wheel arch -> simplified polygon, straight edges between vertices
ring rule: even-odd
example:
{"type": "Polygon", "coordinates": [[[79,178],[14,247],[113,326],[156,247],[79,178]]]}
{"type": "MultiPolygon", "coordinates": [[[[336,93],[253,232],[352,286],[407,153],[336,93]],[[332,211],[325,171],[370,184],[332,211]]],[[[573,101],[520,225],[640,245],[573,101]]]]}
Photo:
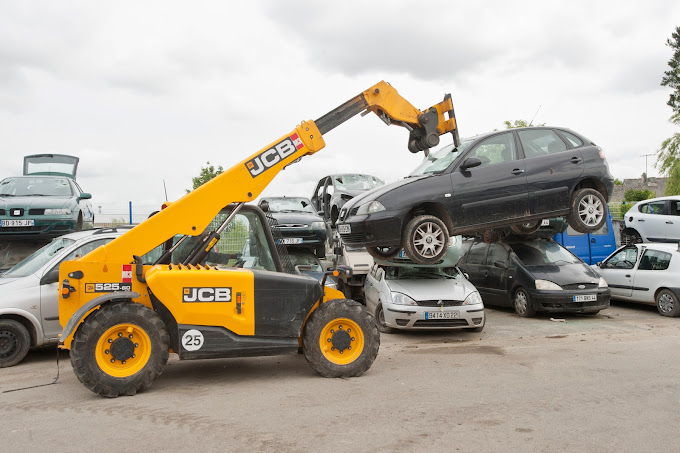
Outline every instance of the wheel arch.
{"type": "Polygon", "coordinates": [[[415,217],[421,215],[432,215],[440,219],[447,227],[449,234],[453,231],[454,225],[447,209],[441,204],[434,202],[424,202],[413,207],[409,210],[402,223],[402,227],[415,217]]]}
{"type": "Polygon", "coordinates": [[[654,302],[656,303],[657,298],[660,292],[664,290],[667,290],[674,294],[679,301],[680,299],[680,288],[675,288],[667,287],[663,286],[656,289],[654,293],[654,302]]]}
{"type": "Polygon", "coordinates": [[[603,195],[606,201],[608,201],[610,196],[607,190],[605,185],[597,178],[588,177],[581,180],[575,185],[572,191],[572,194],[576,192],[577,190],[589,188],[597,191],[603,195]]]}
{"type": "Polygon", "coordinates": [[[94,298],[82,306],[72,314],[71,318],[68,320],[61,333],[59,343],[69,350],[75,333],[80,325],[93,310],[108,303],[126,301],[131,301],[136,298],[140,297],[139,293],[130,291],[120,291],[99,296],[94,298]]]}
{"type": "Polygon", "coordinates": [[[28,331],[31,338],[31,347],[35,347],[42,346],[44,343],[43,336],[38,334],[42,332],[39,320],[33,315],[31,313],[19,310],[15,310],[9,311],[5,310],[5,311],[0,312],[0,319],[13,320],[23,325],[28,331]]]}

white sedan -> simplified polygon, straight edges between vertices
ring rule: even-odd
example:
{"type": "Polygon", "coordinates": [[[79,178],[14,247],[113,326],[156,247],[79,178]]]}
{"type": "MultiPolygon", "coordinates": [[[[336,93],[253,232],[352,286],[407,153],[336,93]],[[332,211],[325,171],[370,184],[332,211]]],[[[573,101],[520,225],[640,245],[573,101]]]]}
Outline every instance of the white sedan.
{"type": "Polygon", "coordinates": [[[625,246],[620,248],[602,262],[593,266],[609,285],[612,299],[656,305],[661,315],[675,317],[680,316],[680,246],[676,244],[644,243],[625,246]]]}
{"type": "Polygon", "coordinates": [[[393,329],[433,330],[442,329],[465,329],[480,332],[485,326],[485,312],[481,296],[474,286],[465,277],[457,267],[430,267],[419,265],[386,265],[375,263],[367,276],[364,286],[364,297],[367,308],[375,317],[378,328],[382,333],[388,333],[393,329]]]}

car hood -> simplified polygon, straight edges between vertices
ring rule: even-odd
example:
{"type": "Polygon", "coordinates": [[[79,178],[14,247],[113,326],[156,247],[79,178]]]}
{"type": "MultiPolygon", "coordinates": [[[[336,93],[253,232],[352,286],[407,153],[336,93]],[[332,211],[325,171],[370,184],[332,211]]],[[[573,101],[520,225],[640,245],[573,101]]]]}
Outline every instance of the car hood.
{"type": "Polygon", "coordinates": [[[425,279],[409,280],[405,279],[395,280],[388,280],[387,283],[391,291],[405,294],[417,301],[424,300],[464,300],[469,292],[465,285],[458,280],[441,278],[443,279],[425,279]]]}
{"type": "Polygon", "coordinates": [[[41,197],[35,196],[23,196],[19,197],[0,197],[0,209],[25,208],[23,209],[40,208],[40,209],[47,208],[61,208],[66,206],[70,203],[72,199],[71,197],[50,196],[41,197]]]}
{"type": "Polygon", "coordinates": [[[579,263],[564,265],[560,266],[554,265],[530,266],[526,266],[526,269],[532,274],[535,279],[541,279],[551,281],[559,285],[563,285],[581,283],[598,283],[600,276],[595,271],[585,264],[579,263]]]}
{"type": "Polygon", "coordinates": [[[25,277],[6,277],[0,276],[0,303],[4,302],[9,302],[8,298],[11,296],[7,292],[22,289],[38,285],[39,283],[38,277],[33,274],[25,277]]]}
{"type": "Polygon", "coordinates": [[[269,214],[280,224],[310,224],[313,222],[323,222],[322,218],[317,215],[310,213],[297,213],[273,212],[269,214]]]}
{"type": "Polygon", "coordinates": [[[416,181],[429,177],[431,175],[422,175],[422,176],[406,178],[381,186],[366,192],[362,192],[353,198],[344,205],[344,208],[350,210],[366,202],[375,200],[386,193],[405,185],[413,183],[416,181]]]}

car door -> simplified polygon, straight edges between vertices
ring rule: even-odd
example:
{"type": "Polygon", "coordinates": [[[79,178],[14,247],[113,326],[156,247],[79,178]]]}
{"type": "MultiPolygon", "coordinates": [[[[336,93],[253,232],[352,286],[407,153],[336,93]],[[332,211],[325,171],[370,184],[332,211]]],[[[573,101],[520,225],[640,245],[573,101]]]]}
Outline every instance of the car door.
{"type": "Polygon", "coordinates": [[[465,255],[464,262],[458,264],[467,275],[468,280],[476,287],[485,303],[492,298],[486,285],[485,266],[485,262],[487,250],[487,244],[482,240],[476,240],[469,249],[465,255]]]}
{"type": "Polygon", "coordinates": [[[323,178],[318,182],[311,199],[312,204],[317,212],[322,211],[323,209],[323,201],[322,197],[324,185],[327,178],[323,178]]]}
{"type": "Polygon", "coordinates": [[[529,197],[529,206],[532,214],[548,214],[554,212],[564,211],[569,209],[571,189],[585,169],[584,159],[578,148],[568,149],[567,145],[554,130],[548,128],[544,129],[529,129],[516,131],[525,157],[526,173],[529,197]]]}
{"type": "Polygon", "coordinates": [[[457,228],[497,223],[510,219],[525,217],[528,210],[528,196],[524,162],[519,156],[515,137],[512,132],[505,132],[485,138],[473,147],[451,173],[452,193],[448,207],[452,219],[457,228]],[[462,168],[464,162],[473,157],[480,159],[481,165],[466,169],[462,168]]]}
{"type": "Polygon", "coordinates": [[[680,241],[680,200],[667,200],[666,210],[665,229],[666,232],[665,237],[670,242],[680,241]]]}
{"type": "Polygon", "coordinates": [[[82,213],[84,222],[94,222],[94,213],[91,204],[90,200],[91,194],[83,192],[82,188],[74,181],[71,181],[76,198],[79,205],[80,211],[82,213]]]}
{"type": "Polygon", "coordinates": [[[371,313],[375,313],[375,310],[379,296],[379,289],[377,285],[378,282],[376,276],[377,271],[379,268],[377,264],[374,264],[370,271],[366,276],[366,279],[364,285],[364,297],[366,306],[371,313]]]}
{"type": "Polygon", "coordinates": [[[668,269],[672,255],[670,253],[646,247],[643,251],[633,277],[631,299],[636,301],[655,304],[655,292],[658,287],[669,284],[666,280],[673,277],[664,272],[668,269]]]}
{"type": "Polygon", "coordinates": [[[664,214],[666,210],[666,202],[663,200],[657,200],[639,205],[639,213],[636,214],[631,226],[637,230],[649,241],[664,241],[666,236],[666,226],[667,216],[664,214]]]}
{"type": "Polygon", "coordinates": [[[616,239],[613,229],[611,213],[610,215],[609,213],[606,224],[599,230],[594,233],[588,234],[590,246],[590,260],[586,260],[578,254],[576,254],[589,264],[594,264],[603,260],[612,253],[616,246],[616,239]]]}
{"type": "Polygon", "coordinates": [[[599,272],[605,280],[610,288],[612,297],[616,297],[630,299],[633,292],[633,276],[636,270],[639,252],[636,246],[628,246],[619,250],[601,264],[599,272]]]}
{"type": "MultiPolygon", "coordinates": [[[[577,232],[571,226],[567,226],[567,228],[564,232],[555,234],[554,240],[586,262],[590,264],[591,259],[590,242],[590,235],[588,234],[577,232]]],[[[604,258],[610,254],[608,253],[602,258],[604,258]]]]}
{"type": "Polygon", "coordinates": [[[509,250],[500,242],[497,242],[489,244],[484,268],[485,286],[487,289],[489,304],[502,305],[509,305],[508,289],[512,286],[511,283],[515,272],[511,265],[509,250]]]}
{"type": "Polygon", "coordinates": [[[43,333],[46,338],[56,338],[62,332],[62,327],[59,321],[58,302],[58,286],[59,274],[58,276],[59,265],[64,261],[76,259],[85,255],[100,246],[109,242],[114,239],[110,237],[92,240],[80,245],[63,257],[55,264],[51,266],[42,274],[40,282],[40,302],[41,320],[43,329],[43,333]]]}

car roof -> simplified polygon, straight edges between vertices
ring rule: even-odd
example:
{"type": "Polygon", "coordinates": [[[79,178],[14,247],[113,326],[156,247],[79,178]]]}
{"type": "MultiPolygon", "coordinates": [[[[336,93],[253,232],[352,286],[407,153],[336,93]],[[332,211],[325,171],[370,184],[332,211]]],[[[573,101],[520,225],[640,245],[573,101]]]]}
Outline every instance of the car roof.
{"type": "Polygon", "coordinates": [[[77,241],[91,236],[108,235],[119,235],[129,230],[134,226],[130,225],[125,225],[123,226],[109,227],[105,227],[89,229],[70,233],[60,237],[70,239],[77,241]]]}
{"type": "Polygon", "coordinates": [[[667,196],[661,197],[651,198],[644,200],[639,201],[635,204],[637,205],[655,201],[676,200],[680,200],[680,195],[675,195],[673,196],[667,196]]]}
{"type": "Polygon", "coordinates": [[[652,248],[664,251],[674,253],[680,253],[680,243],[669,243],[647,242],[642,243],[638,243],[634,244],[638,249],[643,247],[648,248],[652,248]]]}

